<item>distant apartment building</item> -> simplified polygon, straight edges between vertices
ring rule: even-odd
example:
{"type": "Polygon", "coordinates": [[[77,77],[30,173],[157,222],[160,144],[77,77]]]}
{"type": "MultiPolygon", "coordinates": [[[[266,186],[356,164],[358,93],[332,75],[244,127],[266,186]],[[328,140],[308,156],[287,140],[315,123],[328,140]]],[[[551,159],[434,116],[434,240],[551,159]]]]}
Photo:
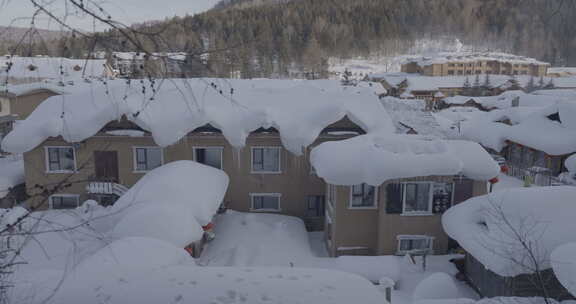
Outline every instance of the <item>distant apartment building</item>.
{"type": "Polygon", "coordinates": [[[401,66],[401,71],[408,73],[416,73],[428,76],[441,76],[464,75],[486,74],[503,75],[519,75],[546,76],[548,68],[551,64],[531,58],[509,54],[488,52],[465,52],[461,53],[439,53],[432,56],[428,56],[412,57],[405,60],[401,66]]]}

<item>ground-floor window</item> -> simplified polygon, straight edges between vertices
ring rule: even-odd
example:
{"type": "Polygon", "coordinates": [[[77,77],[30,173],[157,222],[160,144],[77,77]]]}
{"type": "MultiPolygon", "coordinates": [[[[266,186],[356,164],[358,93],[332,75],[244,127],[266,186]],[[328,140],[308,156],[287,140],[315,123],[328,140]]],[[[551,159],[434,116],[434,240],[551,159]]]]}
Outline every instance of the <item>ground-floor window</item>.
{"type": "Polygon", "coordinates": [[[280,203],[281,193],[250,193],[251,201],[251,211],[280,211],[280,203]]]}
{"type": "Polygon", "coordinates": [[[62,194],[60,195],[54,195],[50,196],[49,200],[50,208],[53,209],[70,209],[77,208],[79,205],[79,195],[66,194],[62,194]]]}
{"type": "Polygon", "coordinates": [[[401,235],[397,237],[398,243],[397,254],[402,255],[412,252],[413,253],[432,253],[433,249],[433,237],[422,235],[401,235]]]}

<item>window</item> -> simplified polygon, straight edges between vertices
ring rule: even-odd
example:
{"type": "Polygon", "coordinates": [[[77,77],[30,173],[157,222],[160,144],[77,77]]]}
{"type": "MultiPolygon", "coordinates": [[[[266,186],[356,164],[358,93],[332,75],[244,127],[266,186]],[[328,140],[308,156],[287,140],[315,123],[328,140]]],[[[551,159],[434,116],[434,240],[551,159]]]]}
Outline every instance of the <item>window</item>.
{"type": "Polygon", "coordinates": [[[158,147],[134,147],[134,166],[136,172],[144,172],[152,170],[162,165],[163,163],[163,152],[162,148],[158,147]]]}
{"type": "Polygon", "coordinates": [[[351,191],[350,208],[376,208],[376,202],[377,198],[376,187],[365,184],[351,186],[350,193],[351,191]]]}
{"type": "Polygon", "coordinates": [[[280,147],[252,147],[252,173],[280,173],[280,147]]]}
{"type": "Polygon", "coordinates": [[[256,211],[280,211],[280,200],[281,194],[277,193],[260,193],[258,194],[250,194],[251,198],[251,210],[256,211]]]}
{"type": "Polygon", "coordinates": [[[416,251],[423,252],[432,253],[433,247],[433,237],[422,235],[402,235],[397,237],[398,243],[397,254],[403,255],[412,251],[416,251]]]}
{"type": "Polygon", "coordinates": [[[430,182],[414,182],[410,183],[405,183],[403,189],[403,202],[402,213],[406,215],[430,215],[434,213],[442,213],[451,207],[453,199],[454,187],[454,183],[430,182]]]}
{"type": "Polygon", "coordinates": [[[54,195],[50,196],[50,200],[49,201],[51,210],[52,209],[70,209],[77,208],[79,205],[79,196],[77,195],[66,194],[62,195],[54,195]]]}
{"type": "Polygon", "coordinates": [[[454,70],[448,70],[447,74],[448,72],[448,75],[454,75],[454,70]]]}
{"type": "Polygon", "coordinates": [[[423,182],[421,183],[406,183],[404,189],[404,200],[403,213],[432,213],[431,206],[431,184],[427,182],[423,182]]]}
{"type": "Polygon", "coordinates": [[[47,172],[56,172],[54,173],[63,172],[74,172],[76,169],[75,152],[73,147],[46,147],[46,160],[47,172]]]}
{"type": "Polygon", "coordinates": [[[325,196],[321,195],[311,195],[307,196],[307,205],[306,216],[309,217],[320,217],[324,216],[325,212],[325,196]]]}
{"type": "Polygon", "coordinates": [[[193,147],[194,157],[195,161],[218,169],[222,169],[223,167],[222,161],[223,147],[193,147]]]}

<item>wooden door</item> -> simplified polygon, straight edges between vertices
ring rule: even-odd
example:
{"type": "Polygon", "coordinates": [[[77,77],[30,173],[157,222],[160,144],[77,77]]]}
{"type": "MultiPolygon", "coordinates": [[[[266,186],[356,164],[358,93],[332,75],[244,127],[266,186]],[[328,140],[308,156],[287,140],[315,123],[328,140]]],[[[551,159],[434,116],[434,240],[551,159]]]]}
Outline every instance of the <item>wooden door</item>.
{"type": "Polygon", "coordinates": [[[94,151],[95,176],[98,181],[102,181],[119,182],[118,156],[117,151],[94,151]]]}

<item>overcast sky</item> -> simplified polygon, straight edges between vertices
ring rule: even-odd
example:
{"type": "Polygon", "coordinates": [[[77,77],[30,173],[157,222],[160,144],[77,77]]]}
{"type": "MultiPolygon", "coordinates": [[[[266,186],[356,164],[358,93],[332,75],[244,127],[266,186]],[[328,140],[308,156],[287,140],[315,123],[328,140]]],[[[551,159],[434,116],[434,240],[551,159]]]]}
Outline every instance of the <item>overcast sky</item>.
{"type": "MultiPolygon", "coordinates": [[[[126,24],[130,24],[153,20],[161,20],[167,17],[190,15],[207,10],[216,4],[219,0],[96,0],[97,3],[101,3],[104,8],[111,14],[113,19],[126,24]]],[[[0,25],[6,26],[10,25],[24,27],[30,26],[30,18],[33,14],[35,10],[29,0],[0,0],[0,25]]],[[[85,30],[91,30],[93,27],[93,20],[84,16],[69,17],[67,22],[75,27],[85,30]]],[[[55,14],[61,16],[63,11],[64,4],[67,0],[36,0],[39,2],[53,2],[52,8],[55,14]]],[[[60,26],[51,21],[42,14],[42,19],[35,23],[38,28],[46,28],[59,30],[60,26]]],[[[99,30],[105,29],[105,27],[98,25],[99,30]]],[[[89,1],[84,0],[85,3],[89,1]]]]}

